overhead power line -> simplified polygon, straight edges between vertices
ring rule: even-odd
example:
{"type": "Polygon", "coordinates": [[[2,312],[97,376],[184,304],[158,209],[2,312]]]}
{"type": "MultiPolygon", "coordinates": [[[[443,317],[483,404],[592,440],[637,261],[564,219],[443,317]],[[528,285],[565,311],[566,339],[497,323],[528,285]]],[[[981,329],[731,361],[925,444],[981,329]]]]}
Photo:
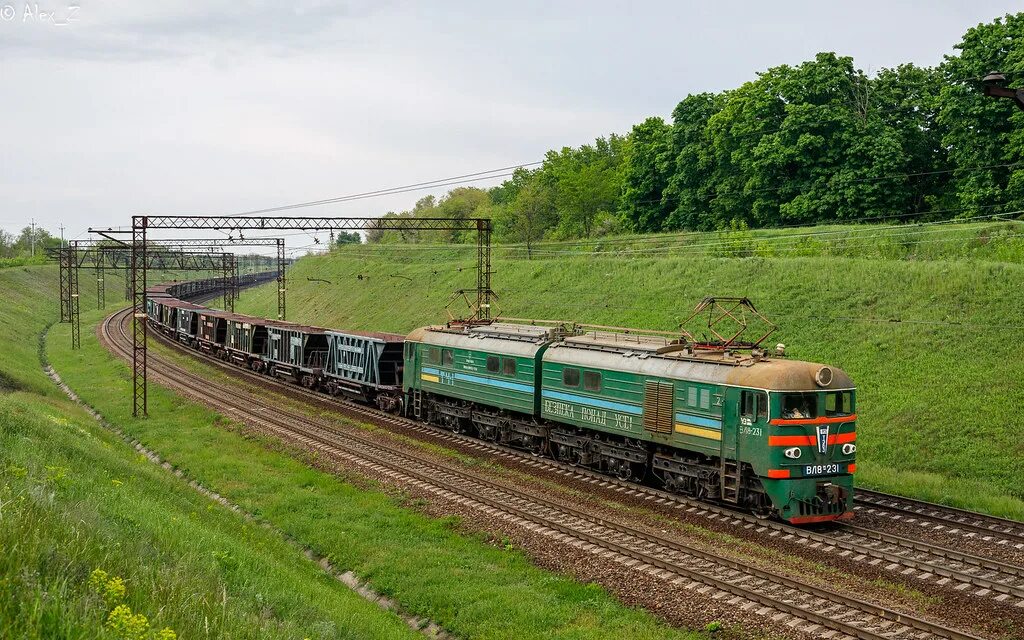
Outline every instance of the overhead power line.
{"type": "Polygon", "coordinates": [[[534,162],[524,163],[504,167],[422,182],[311,201],[290,204],[267,208],[220,215],[234,215],[241,216],[262,214],[309,207],[353,201],[403,193],[419,190],[436,188],[511,176],[514,170],[542,164],[543,160],[534,162]]]}
{"type": "MultiPolygon", "coordinates": [[[[849,185],[884,181],[905,178],[942,175],[948,174],[986,170],[998,168],[1012,168],[1024,166],[1023,162],[1015,162],[969,167],[960,167],[935,171],[889,174],[865,178],[859,178],[841,181],[834,184],[826,184],[821,192],[826,193],[835,189],[844,188],[849,185]]],[[[713,200],[730,196],[742,197],[754,194],[780,191],[788,189],[792,189],[802,194],[806,192],[805,185],[795,181],[789,184],[751,189],[741,189],[725,193],[717,192],[693,196],[698,200],[713,200]]],[[[681,199],[681,195],[672,196],[664,195],[659,198],[639,201],[635,204],[653,204],[670,202],[681,199]]]]}
{"type": "MultiPolygon", "coordinates": [[[[912,226],[896,224],[858,227],[842,227],[773,235],[755,235],[758,230],[751,230],[749,241],[765,248],[784,247],[805,240],[842,241],[846,247],[854,240],[860,241],[881,238],[912,239],[925,235],[943,232],[963,232],[975,229],[964,225],[989,221],[1024,222],[1003,216],[1020,215],[1023,211],[988,214],[958,219],[951,219],[917,223],[912,226]]],[[[703,254],[720,249],[727,250],[736,243],[736,239],[722,238],[720,234],[726,232],[690,232],[685,237],[698,236],[700,241],[693,243],[679,242],[667,244],[655,244],[660,238],[623,239],[615,244],[641,245],[597,250],[581,249],[573,250],[571,245],[537,243],[529,250],[533,255],[542,257],[567,256],[649,255],[657,254],[692,255],[703,254]],[[644,247],[645,243],[656,245],[644,247]]],[[[376,243],[353,246],[345,251],[347,256],[358,252],[366,256],[379,255],[389,252],[434,252],[471,251],[473,245],[451,244],[403,244],[376,243]]],[[[496,250],[507,256],[526,255],[528,249],[521,243],[507,245],[497,245],[496,250]]]]}
{"type": "MultiPolygon", "coordinates": [[[[795,234],[787,234],[757,238],[751,236],[749,241],[771,246],[791,244],[807,239],[829,238],[829,236],[846,236],[856,240],[887,237],[892,237],[897,232],[903,236],[913,237],[917,235],[946,231],[947,229],[925,230],[921,227],[950,226],[995,219],[999,216],[1020,214],[1024,211],[1015,211],[1002,214],[990,214],[961,219],[945,220],[921,223],[909,228],[904,225],[891,225],[876,227],[863,227],[847,229],[834,229],[795,234]],[[877,233],[887,231],[895,233],[877,233]]],[[[616,249],[605,251],[575,251],[536,249],[532,250],[535,255],[584,255],[591,256],[637,254],[642,255],[664,253],[674,251],[691,251],[695,249],[716,249],[733,245],[736,241],[732,239],[713,239],[709,242],[660,247],[616,249]]],[[[525,246],[518,246],[509,249],[521,253],[526,253],[525,246]]]]}

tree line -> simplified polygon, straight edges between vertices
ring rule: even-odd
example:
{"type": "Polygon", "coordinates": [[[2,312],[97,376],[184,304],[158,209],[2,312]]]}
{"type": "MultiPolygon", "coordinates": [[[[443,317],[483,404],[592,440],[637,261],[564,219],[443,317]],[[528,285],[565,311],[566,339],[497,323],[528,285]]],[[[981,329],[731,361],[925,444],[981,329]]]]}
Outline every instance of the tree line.
{"type": "MultiPolygon", "coordinates": [[[[653,116],[634,126],[628,134],[600,137],[591,144],[549,151],[537,169],[517,169],[509,179],[490,189],[459,187],[440,198],[425,196],[409,211],[387,213],[389,217],[487,217],[493,219],[497,241],[526,243],[592,237],[616,233],[768,227],[877,220],[907,220],[961,218],[1024,209],[1024,115],[1009,101],[983,96],[981,78],[991,70],[1003,71],[1013,86],[1024,83],[1024,13],[1016,13],[971,28],[938,67],[921,67],[908,63],[867,75],[848,57],[824,52],[801,64],[771,67],[737,89],[688,95],[674,108],[670,121],[653,116]]],[[[460,242],[472,239],[461,233],[402,233],[370,230],[368,242],[460,242]]]]}
{"type": "Polygon", "coordinates": [[[44,255],[47,248],[58,248],[61,244],[60,238],[55,238],[47,231],[39,227],[25,226],[17,236],[6,231],[0,229],[0,258],[8,259],[13,258],[24,258],[31,257],[34,249],[35,256],[39,257],[44,255]]]}

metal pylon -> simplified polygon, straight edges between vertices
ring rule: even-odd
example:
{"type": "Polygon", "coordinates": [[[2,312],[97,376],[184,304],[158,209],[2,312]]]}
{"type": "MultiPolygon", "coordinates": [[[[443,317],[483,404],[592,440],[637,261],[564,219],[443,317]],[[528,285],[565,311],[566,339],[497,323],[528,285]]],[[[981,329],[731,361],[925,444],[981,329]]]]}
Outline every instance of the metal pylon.
{"type": "Polygon", "coordinates": [[[147,353],[146,290],[147,270],[146,251],[146,230],[148,221],[147,217],[141,217],[141,224],[133,225],[133,232],[130,267],[133,309],[132,314],[133,370],[133,417],[145,417],[148,412],[147,373],[147,353]]]}
{"type": "Polygon", "coordinates": [[[70,247],[61,247],[58,254],[59,258],[59,277],[60,299],[60,323],[67,323],[71,321],[71,254],[70,247]]]}
{"type": "Polygon", "coordinates": [[[285,265],[285,247],[283,239],[279,239],[277,246],[277,278],[278,300],[278,320],[286,320],[286,282],[285,265]]]}
{"type": "Polygon", "coordinates": [[[79,298],[79,282],[77,246],[73,242],[69,250],[70,257],[69,264],[69,313],[71,325],[72,350],[76,350],[80,348],[80,321],[79,298]]]}
{"type": "Polygon", "coordinates": [[[97,309],[102,310],[105,306],[105,283],[104,260],[103,256],[100,255],[96,262],[95,274],[96,276],[97,290],[97,309]]]}

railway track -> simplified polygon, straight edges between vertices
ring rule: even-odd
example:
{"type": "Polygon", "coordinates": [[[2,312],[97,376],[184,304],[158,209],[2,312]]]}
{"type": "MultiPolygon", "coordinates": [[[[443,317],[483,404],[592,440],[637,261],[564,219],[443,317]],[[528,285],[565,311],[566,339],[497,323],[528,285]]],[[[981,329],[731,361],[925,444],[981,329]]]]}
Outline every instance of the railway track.
{"type": "MultiPolygon", "coordinates": [[[[330,429],[299,412],[290,412],[258,395],[202,378],[160,357],[150,357],[151,370],[157,380],[200,399],[224,413],[386,477],[485,512],[551,538],[658,577],[686,589],[697,589],[716,598],[727,598],[728,603],[804,633],[826,638],[888,638],[969,640],[977,637],[971,634],[736,561],[624,523],[591,515],[571,506],[533,495],[521,488],[505,486],[484,475],[433,460],[424,453],[400,451],[381,445],[365,435],[330,429]]],[[[104,343],[124,357],[130,357],[130,341],[124,327],[130,316],[127,309],[108,317],[100,328],[104,343]]]]}
{"type": "MultiPolygon", "coordinates": [[[[866,489],[858,488],[855,494],[855,510],[898,524],[909,525],[920,531],[928,531],[946,538],[961,537],[968,541],[990,543],[985,550],[996,553],[990,557],[959,551],[927,541],[914,539],[858,524],[832,525],[847,542],[859,538],[861,548],[853,549],[858,555],[888,547],[891,559],[907,558],[911,555],[930,554],[943,559],[947,569],[955,569],[966,579],[959,581],[979,588],[974,593],[1000,598],[1005,593],[1024,598],[1024,568],[1006,561],[997,554],[1002,550],[1024,552],[1024,523],[947,506],[866,489]],[[1001,581],[988,580],[993,572],[1013,576],[1001,581]]],[[[203,353],[191,352],[226,369],[260,381],[264,385],[271,382],[322,403],[326,402],[374,420],[385,419],[394,425],[461,443],[465,446],[501,453],[509,458],[538,460],[518,450],[452,433],[434,426],[403,419],[342,399],[338,399],[232,366],[203,353]]],[[[579,472],[580,479],[602,482],[629,489],[638,485],[555,461],[541,459],[536,466],[579,472]]],[[[708,504],[644,486],[641,496],[652,496],[690,506],[704,506],[708,504]]],[[[717,508],[713,513],[730,512],[746,522],[766,522],[725,506],[717,508]]],[[[780,523],[783,530],[795,535],[807,530],[780,523]]],[[[955,577],[939,568],[934,574],[940,579],[955,577]]],[[[918,562],[904,566],[927,572],[928,568],[918,562]]],[[[889,558],[872,556],[883,561],[889,558]]],[[[1015,554],[1015,560],[1024,554],[1015,554]]]]}
{"type": "MultiPolygon", "coordinates": [[[[458,447],[488,453],[534,469],[545,470],[573,480],[613,490],[629,497],[642,499],[669,510],[683,510],[692,515],[749,529],[759,534],[814,550],[838,554],[841,558],[907,578],[991,600],[1000,604],[1024,609],[1024,567],[899,535],[851,524],[828,527],[828,531],[817,531],[761,519],[740,511],[608,477],[602,474],[463,435],[380,411],[374,408],[329,396],[243,369],[201,352],[184,350],[234,375],[253,380],[260,385],[278,387],[358,419],[449,442],[458,447]]],[[[156,336],[166,344],[185,349],[182,345],[155,331],[156,336]]]]}
{"type": "Polygon", "coordinates": [[[956,534],[968,537],[976,537],[994,544],[1012,547],[1019,550],[1024,550],[1024,523],[914,499],[859,488],[855,495],[856,510],[897,520],[920,527],[949,534],[956,534]]]}

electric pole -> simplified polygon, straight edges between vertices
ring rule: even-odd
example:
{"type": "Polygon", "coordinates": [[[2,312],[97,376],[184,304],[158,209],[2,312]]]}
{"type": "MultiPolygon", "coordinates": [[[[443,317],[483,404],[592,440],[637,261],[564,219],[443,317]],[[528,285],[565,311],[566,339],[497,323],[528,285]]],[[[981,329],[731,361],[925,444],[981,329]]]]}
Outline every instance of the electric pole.
{"type": "Polygon", "coordinates": [[[34,259],[35,253],[35,236],[36,238],[35,230],[35,226],[34,217],[31,220],[31,231],[30,235],[31,249],[31,255],[34,259]]]}
{"type": "Polygon", "coordinates": [[[64,231],[65,227],[62,223],[59,228],[61,233],[61,245],[60,245],[63,249],[64,245],[64,231]]]}

